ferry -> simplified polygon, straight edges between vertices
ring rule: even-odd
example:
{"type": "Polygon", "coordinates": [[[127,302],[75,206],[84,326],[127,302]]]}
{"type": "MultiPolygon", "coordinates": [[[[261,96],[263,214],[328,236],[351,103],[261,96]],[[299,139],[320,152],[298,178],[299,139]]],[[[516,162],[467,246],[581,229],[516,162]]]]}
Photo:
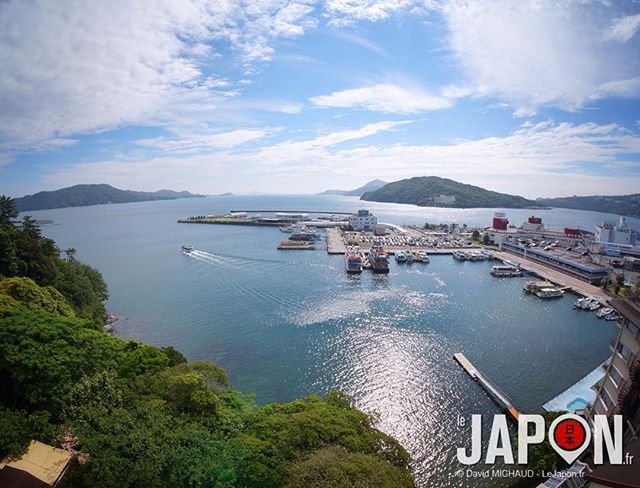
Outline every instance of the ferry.
{"type": "Polygon", "coordinates": [[[535,295],[543,299],[554,298],[558,298],[563,297],[564,291],[558,288],[542,288],[535,292],[535,295]]]}
{"type": "Polygon", "coordinates": [[[492,266],[491,269],[490,274],[495,277],[516,277],[523,276],[523,272],[518,268],[511,266],[492,266]]]}
{"type": "Polygon", "coordinates": [[[539,290],[543,288],[551,288],[555,286],[547,281],[528,281],[523,287],[523,292],[528,293],[535,294],[539,290]]]}
{"type": "Polygon", "coordinates": [[[282,241],[277,247],[278,250],[314,250],[316,245],[312,242],[296,241],[292,241],[282,241]]]}
{"type": "Polygon", "coordinates": [[[358,247],[356,246],[352,246],[347,249],[345,259],[346,269],[347,273],[361,273],[363,268],[362,264],[363,264],[362,256],[358,247]]]}
{"type": "Polygon", "coordinates": [[[398,251],[396,252],[395,253],[395,259],[397,263],[404,263],[407,261],[407,257],[405,253],[402,251],[398,251]]]}
{"type": "Polygon", "coordinates": [[[370,250],[368,259],[374,273],[388,273],[389,271],[388,257],[382,246],[378,241],[374,241],[372,246],[370,250]]]}
{"type": "Polygon", "coordinates": [[[186,245],[182,245],[181,248],[182,252],[187,253],[187,254],[192,252],[194,250],[193,246],[188,245],[184,244],[186,245]]]}

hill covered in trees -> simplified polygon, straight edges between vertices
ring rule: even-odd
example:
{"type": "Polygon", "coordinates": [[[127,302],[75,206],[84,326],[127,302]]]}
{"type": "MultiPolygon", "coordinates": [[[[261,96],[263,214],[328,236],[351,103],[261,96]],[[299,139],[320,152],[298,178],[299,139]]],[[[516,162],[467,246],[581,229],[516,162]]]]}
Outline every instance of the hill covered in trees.
{"type": "Polygon", "coordinates": [[[164,189],[154,192],[143,192],[119,189],[106,184],[83,184],[52,191],[45,191],[15,199],[15,203],[19,211],[26,211],[83,206],[114,203],[124,203],[185,198],[204,197],[185,191],[178,192],[164,189]]]}
{"type": "Polygon", "coordinates": [[[381,188],[372,192],[368,192],[361,196],[362,200],[379,202],[413,204],[420,206],[445,206],[459,208],[471,208],[478,207],[491,208],[495,207],[510,208],[524,208],[536,205],[533,201],[517,196],[487,190],[476,186],[460,183],[450,179],[430,176],[426,177],[416,177],[386,184],[381,188]],[[443,204],[436,200],[442,195],[455,197],[455,202],[443,204]]]}
{"type": "Polygon", "coordinates": [[[639,218],[640,216],[640,194],[632,194],[630,195],[608,196],[601,195],[589,196],[576,196],[556,198],[545,198],[536,200],[537,204],[546,206],[564,208],[603,212],[639,218]]]}
{"type": "Polygon", "coordinates": [[[160,348],[111,336],[103,330],[107,288],[99,272],[75,260],[75,250],[60,251],[52,240],[43,237],[34,221],[28,216],[16,223],[17,211],[11,199],[0,196],[0,400],[0,459],[8,453],[19,454],[31,438],[72,451],[76,460],[63,482],[65,487],[168,487],[202,488],[225,487],[413,487],[408,454],[394,439],[374,428],[372,418],[351,406],[349,398],[337,391],[282,404],[257,405],[250,397],[231,388],[224,370],[211,361],[189,362],[172,347],[160,348]]]}

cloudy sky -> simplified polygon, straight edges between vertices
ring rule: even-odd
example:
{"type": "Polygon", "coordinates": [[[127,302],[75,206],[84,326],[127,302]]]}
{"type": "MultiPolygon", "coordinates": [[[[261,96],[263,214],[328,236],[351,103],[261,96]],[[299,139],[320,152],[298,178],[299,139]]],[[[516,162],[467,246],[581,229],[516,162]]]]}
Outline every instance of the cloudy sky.
{"type": "Polygon", "coordinates": [[[107,183],[123,188],[141,190],[167,188],[207,193],[233,192],[310,193],[330,188],[353,188],[373,178],[392,180],[419,175],[436,175],[528,197],[640,192],[640,3],[636,1],[543,0],[483,1],[425,0],[156,0],[136,1],[8,0],[0,4],[0,191],[15,196],[82,183],[107,183]]]}

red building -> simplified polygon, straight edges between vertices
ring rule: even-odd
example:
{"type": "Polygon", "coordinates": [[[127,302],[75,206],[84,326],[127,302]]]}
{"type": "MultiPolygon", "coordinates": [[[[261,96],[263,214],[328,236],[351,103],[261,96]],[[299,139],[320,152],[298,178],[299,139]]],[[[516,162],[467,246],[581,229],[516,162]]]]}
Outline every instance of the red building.
{"type": "Polygon", "coordinates": [[[500,212],[497,212],[494,214],[492,228],[496,230],[507,230],[509,222],[505,214],[500,212]]]}
{"type": "Polygon", "coordinates": [[[565,227],[564,230],[564,234],[566,237],[573,238],[581,238],[583,232],[579,229],[573,228],[569,228],[565,227]]]}
{"type": "Polygon", "coordinates": [[[532,224],[542,224],[542,219],[538,217],[532,216],[531,215],[528,219],[528,222],[532,224]]]}

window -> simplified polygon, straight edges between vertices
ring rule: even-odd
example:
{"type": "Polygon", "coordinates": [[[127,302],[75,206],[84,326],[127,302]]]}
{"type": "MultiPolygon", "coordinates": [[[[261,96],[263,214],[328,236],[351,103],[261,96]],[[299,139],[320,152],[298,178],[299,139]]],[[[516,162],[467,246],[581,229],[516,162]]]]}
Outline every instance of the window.
{"type": "Polygon", "coordinates": [[[608,393],[605,388],[602,388],[600,393],[600,397],[602,402],[605,406],[607,410],[613,405],[613,401],[608,393]]]}
{"type": "Polygon", "coordinates": [[[622,376],[618,370],[613,366],[611,366],[609,373],[611,379],[612,379],[616,386],[620,385],[622,380],[622,376]]]}
{"type": "Polygon", "coordinates": [[[630,333],[634,338],[638,337],[638,333],[640,329],[634,324],[630,321],[627,321],[626,325],[625,326],[630,333]]]}
{"type": "Polygon", "coordinates": [[[619,340],[616,344],[616,350],[621,357],[626,361],[628,361],[631,355],[631,351],[625,344],[620,341],[619,340]]]}

